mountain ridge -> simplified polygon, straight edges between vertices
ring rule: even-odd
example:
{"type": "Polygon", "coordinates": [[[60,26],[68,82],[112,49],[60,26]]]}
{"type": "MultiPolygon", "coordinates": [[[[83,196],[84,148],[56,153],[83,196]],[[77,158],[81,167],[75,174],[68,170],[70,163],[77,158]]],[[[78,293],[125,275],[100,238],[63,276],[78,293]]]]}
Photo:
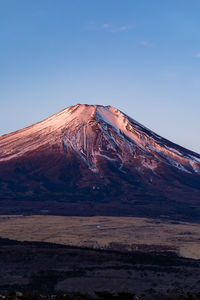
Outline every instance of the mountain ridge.
{"type": "MultiPolygon", "coordinates": [[[[169,142],[175,146],[184,149],[182,150],[186,150],[192,154],[198,156],[196,157],[200,158],[200,155],[177,144],[169,141],[169,140],[163,138],[159,135],[149,129],[136,121],[128,116],[117,109],[109,105],[108,106],[98,105],[76,104],[78,105],[72,106],[71,106],[62,110],[58,113],[54,114],[47,118],[41,121],[31,125],[25,128],[0,136],[0,142],[9,137],[14,136],[17,134],[20,134],[25,132],[43,124],[46,122],[48,123],[50,120],[50,124],[46,124],[49,126],[52,126],[51,122],[56,118],[62,114],[68,112],[73,109],[73,110],[78,108],[81,107],[91,107],[95,109],[95,110],[91,116],[91,118],[86,122],[88,123],[93,120],[95,120],[99,121],[99,119],[97,119],[97,114],[99,117],[99,111],[96,110],[101,109],[109,109],[117,111],[119,113],[128,120],[132,122],[135,126],[139,126],[145,130],[147,130],[149,134],[160,139],[167,141],[165,142],[169,142]]],[[[114,125],[108,120],[105,121],[105,115],[102,119],[110,125],[114,125]]],[[[118,129],[117,131],[123,131],[119,129],[118,129]]],[[[38,129],[36,128],[36,132],[38,129]]],[[[63,126],[66,125],[65,123],[63,126]]],[[[116,125],[112,126],[115,127],[115,126],[116,125]]]]}
{"type": "Polygon", "coordinates": [[[163,213],[159,207],[165,202],[168,213],[172,214],[170,210],[175,202],[182,212],[187,207],[195,214],[199,214],[200,184],[200,155],[171,142],[152,131],[112,106],[77,104],[61,111],[42,121],[20,130],[0,137],[0,201],[0,208],[5,199],[13,200],[24,199],[27,203],[32,199],[60,199],[68,206],[69,213],[70,209],[69,201],[74,207],[79,201],[80,209],[87,202],[88,211],[92,211],[91,207],[100,205],[101,209],[95,208],[94,214],[101,213],[109,213],[108,208],[104,208],[102,203],[106,202],[108,207],[116,204],[117,208],[115,214],[119,213],[122,206],[122,211],[127,211],[121,203],[126,203],[129,211],[137,215],[137,211],[146,211],[149,205],[154,207],[154,214],[160,210],[159,215],[163,213]],[[92,198],[97,198],[92,202],[92,198]],[[157,203],[157,208],[153,206],[157,203]]]}

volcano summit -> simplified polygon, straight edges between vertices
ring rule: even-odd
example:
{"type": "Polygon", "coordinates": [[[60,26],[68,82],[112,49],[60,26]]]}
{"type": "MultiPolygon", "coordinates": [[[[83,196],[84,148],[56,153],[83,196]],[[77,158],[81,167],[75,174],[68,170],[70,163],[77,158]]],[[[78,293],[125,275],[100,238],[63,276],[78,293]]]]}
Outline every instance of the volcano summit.
{"type": "Polygon", "coordinates": [[[79,104],[65,109],[43,121],[21,130],[0,137],[0,208],[2,213],[39,213],[44,210],[49,213],[69,215],[100,215],[165,217],[187,219],[199,219],[200,215],[200,155],[175,144],[163,138],[140,124],[120,111],[110,106],[92,105],[85,105],[79,104]]]}

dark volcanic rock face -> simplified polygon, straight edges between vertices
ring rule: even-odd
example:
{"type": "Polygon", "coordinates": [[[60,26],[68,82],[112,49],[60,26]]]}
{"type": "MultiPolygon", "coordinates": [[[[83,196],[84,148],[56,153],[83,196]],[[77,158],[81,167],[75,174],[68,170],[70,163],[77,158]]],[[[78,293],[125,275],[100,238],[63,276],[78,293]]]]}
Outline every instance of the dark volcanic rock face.
{"type": "Polygon", "coordinates": [[[175,218],[199,219],[200,215],[200,155],[174,144],[151,131],[113,107],[93,105],[76,105],[66,109],[41,122],[19,131],[0,137],[0,208],[2,213],[23,212],[39,213],[42,209],[52,213],[74,215],[123,215],[146,216],[169,216],[175,218]]]}

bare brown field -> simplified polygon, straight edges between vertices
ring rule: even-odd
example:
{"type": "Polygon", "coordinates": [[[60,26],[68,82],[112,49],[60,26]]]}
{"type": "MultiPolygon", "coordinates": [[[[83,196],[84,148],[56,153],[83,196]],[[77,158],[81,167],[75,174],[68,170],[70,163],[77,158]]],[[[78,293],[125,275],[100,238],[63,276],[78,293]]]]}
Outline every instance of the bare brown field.
{"type": "Polygon", "coordinates": [[[49,242],[67,245],[80,246],[99,248],[103,248],[150,251],[173,251],[185,257],[191,258],[200,259],[200,225],[196,223],[181,222],[158,219],[127,217],[79,217],[34,215],[30,216],[14,215],[0,215],[0,237],[13,239],[21,241],[38,241],[49,242]]]}

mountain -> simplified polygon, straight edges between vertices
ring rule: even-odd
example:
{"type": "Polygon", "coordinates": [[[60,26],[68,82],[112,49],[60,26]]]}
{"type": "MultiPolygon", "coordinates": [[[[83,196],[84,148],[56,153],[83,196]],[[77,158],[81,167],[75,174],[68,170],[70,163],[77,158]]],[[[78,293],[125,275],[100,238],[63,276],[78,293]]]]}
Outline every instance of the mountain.
{"type": "Polygon", "coordinates": [[[172,218],[189,219],[199,219],[200,215],[200,155],[175,144],[163,138],[145,127],[120,111],[110,106],[92,105],[85,105],[79,104],[65,109],[43,121],[26,128],[0,137],[0,212],[5,213],[46,213],[70,215],[98,215],[143,216],[157,217],[164,216],[172,218]]]}

